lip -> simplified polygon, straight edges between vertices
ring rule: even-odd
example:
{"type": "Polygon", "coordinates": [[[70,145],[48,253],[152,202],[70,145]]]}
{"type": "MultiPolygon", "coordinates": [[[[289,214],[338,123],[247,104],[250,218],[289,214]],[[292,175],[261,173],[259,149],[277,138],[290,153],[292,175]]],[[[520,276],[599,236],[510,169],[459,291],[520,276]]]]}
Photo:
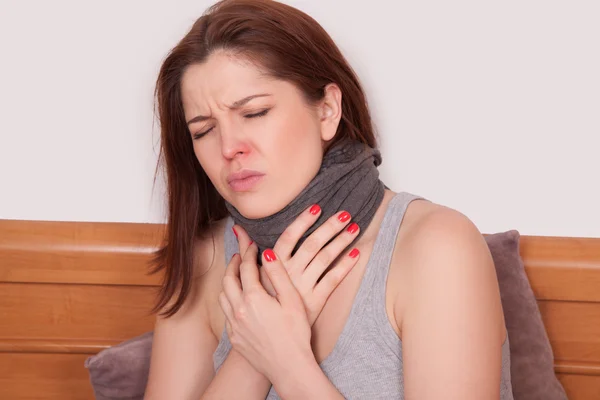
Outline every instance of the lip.
{"type": "Polygon", "coordinates": [[[227,181],[230,187],[235,191],[247,191],[251,189],[256,184],[260,181],[265,174],[261,173],[257,171],[249,170],[243,170],[227,175],[227,181]]]}

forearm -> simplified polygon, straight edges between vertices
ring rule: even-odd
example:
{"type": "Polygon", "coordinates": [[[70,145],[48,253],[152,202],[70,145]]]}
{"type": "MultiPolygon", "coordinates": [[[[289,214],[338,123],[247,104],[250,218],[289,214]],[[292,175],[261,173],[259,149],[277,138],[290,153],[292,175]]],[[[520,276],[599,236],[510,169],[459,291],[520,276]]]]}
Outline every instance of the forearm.
{"type": "Polygon", "coordinates": [[[240,354],[235,349],[231,349],[228,356],[204,393],[200,399],[204,400],[230,398],[259,399],[264,400],[270,390],[271,384],[267,378],[259,372],[240,354]]]}
{"type": "Polygon", "coordinates": [[[305,357],[304,361],[299,363],[294,363],[298,368],[293,372],[288,372],[282,376],[273,379],[273,384],[275,389],[281,398],[287,400],[319,399],[330,400],[343,400],[344,398],[323,372],[311,353],[310,357],[305,357]]]}

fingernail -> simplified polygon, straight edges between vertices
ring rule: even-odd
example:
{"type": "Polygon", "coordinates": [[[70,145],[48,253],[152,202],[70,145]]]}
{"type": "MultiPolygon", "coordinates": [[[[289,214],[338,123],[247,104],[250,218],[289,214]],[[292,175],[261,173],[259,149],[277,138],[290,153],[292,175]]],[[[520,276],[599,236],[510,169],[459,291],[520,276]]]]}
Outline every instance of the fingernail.
{"type": "Polygon", "coordinates": [[[238,237],[238,235],[234,227],[232,227],[233,232],[235,235],[237,239],[238,237]]]}
{"type": "Polygon", "coordinates": [[[350,215],[348,212],[345,211],[339,215],[338,218],[340,222],[345,222],[349,220],[351,216],[350,215]]]}
{"type": "Polygon", "coordinates": [[[263,252],[263,256],[264,255],[266,261],[271,262],[276,260],[276,258],[275,253],[270,249],[268,249],[263,252]]]}
{"type": "Polygon", "coordinates": [[[316,204],[311,207],[310,212],[313,215],[317,215],[320,211],[321,209],[319,205],[316,204]]]}
{"type": "Polygon", "coordinates": [[[352,223],[347,229],[347,230],[350,234],[354,234],[359,228],[358,224],[354,223],[352,223]]]}
{"type": "Polygon", "coordinates": [[[253,244],[254,242],[251,240],[249,244],[249,246],[253,244]]]}
{"type": "Polygon", "coordinates": [[[358,249],[357,250],[356,248],[352,250],[349,254],[350,257],[352,258],[356,258],[359,254],[360,253],[358,249]]]}

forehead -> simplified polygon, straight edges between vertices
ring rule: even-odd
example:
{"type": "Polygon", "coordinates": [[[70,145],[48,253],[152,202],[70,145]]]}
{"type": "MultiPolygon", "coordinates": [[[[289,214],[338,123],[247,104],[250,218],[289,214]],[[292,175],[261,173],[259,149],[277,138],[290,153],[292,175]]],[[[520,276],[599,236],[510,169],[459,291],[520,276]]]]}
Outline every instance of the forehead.
{"type": "Polygon", "coordinates": [[[221,52],[211,54],[205,63],[189,65],[183,74],[181,84],[182,100],[185,104],[195,103],[202,99],[212,99],[219,102],[233,102],[256,91],[263,91],[268,88],[274,89],[277,85],[275,79],[269,76],[256,65],[244,59],[221,52]]]}

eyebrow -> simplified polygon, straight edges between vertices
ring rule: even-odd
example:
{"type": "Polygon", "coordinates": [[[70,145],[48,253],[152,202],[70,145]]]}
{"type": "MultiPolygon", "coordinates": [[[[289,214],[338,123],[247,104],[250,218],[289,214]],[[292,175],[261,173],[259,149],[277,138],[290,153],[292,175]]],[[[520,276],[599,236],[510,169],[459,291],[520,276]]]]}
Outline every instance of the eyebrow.
{"type": "MultiPolygon", "coordinates": [[[[271,94],[264,93],[258,94],[248,96],[242,99],[235,101],[232,105],[228,106],[229,109],[234,110],[239,108],[243,106],[252,100],[259,97],[263,97],[272,96],[271,94]]],[[[209,119],[209,116],[198,115],[187,122],[188,126],[193,123],[200,122],[209,119]]]]}

